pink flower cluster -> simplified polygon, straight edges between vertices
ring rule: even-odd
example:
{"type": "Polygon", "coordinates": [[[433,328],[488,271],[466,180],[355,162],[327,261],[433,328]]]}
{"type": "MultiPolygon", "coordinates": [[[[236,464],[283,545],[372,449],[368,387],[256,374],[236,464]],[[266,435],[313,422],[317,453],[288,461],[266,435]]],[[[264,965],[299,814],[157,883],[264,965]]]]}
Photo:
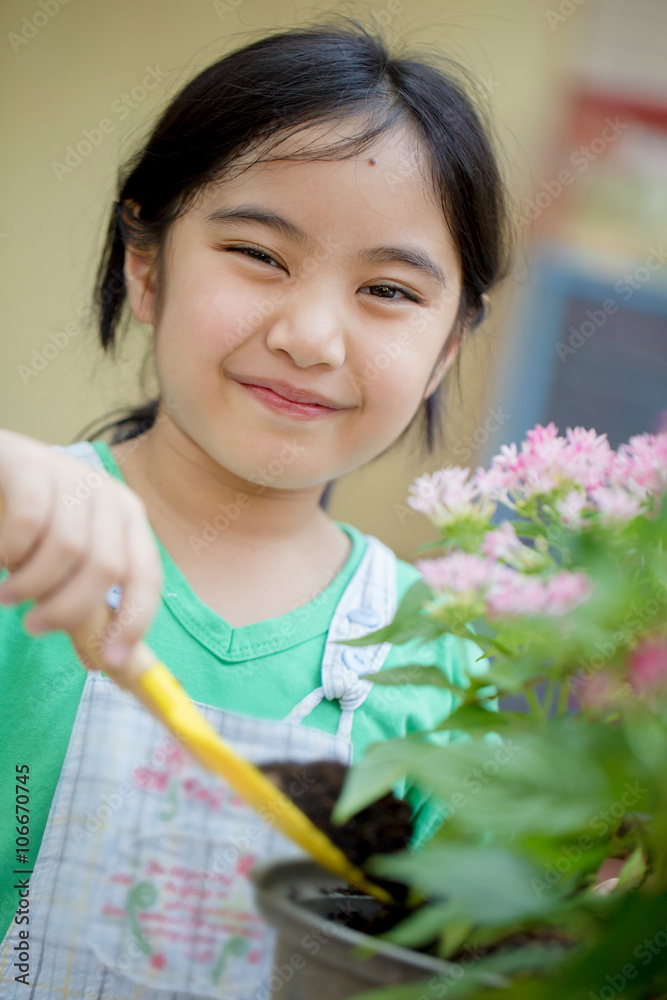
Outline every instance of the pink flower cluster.
{"type": "Polygon", "coordinates": [[[462,595],[465,599],[483,603],[486,615],[491,619],[518,615],[543,614],[551,616],[563,615],[586,599],[590,593],[590,584],[584,573],[561,571],[547,580],[538,579],[535,575],[527,575],[486,557],[460,552],[456,552],[437,559],[417,560],[415,564],[427,585],[436,591],[462,595]]]}
{"type": "Polygon", "coordinates": [[[409,488],[413,495],[407,497],[407,503],[414,509],[427,515],[437,524],[443,524],[475,514],[478,508],[479,489],[475,483],[469,479],[470,469],[456,466],[439,470],[432,474],[423,474],[409,488]]]}
{"type": "Polygon", "coordinates": [[[667,489],[667,431],[659,434],[644,434],[631,437],[628,443],[620,446],[615,458],[611,478],[614,484],[642,494],[647,492],[658,496],[667,489]]]}
{"type": "Polygon", "coordinates": [[[575,482],[587,489],[604,485],[613,454],[605,435],[598,436],[594,430],[587,431],[582,428],[568,429],[566,438],[559,437],[557,427],[552,422],[545,427],[538,425],[528,433],[519,453],[515,443],[501,448],[500,454],[494,457],[489,470],[478,469],[476,476],[477,485],[484,494],[504,499],[510,494],[526,499],[536,494],[548,493],[567,482],[575,482]]]}
{"type": "Polygon", "coordinates": [[[511,521],[504,521],[497,529],[487,532],[481,545],[480,551],[490,559],[497,559],[510,560],[525,548],[518,537],[511,521]]]}
{"type": "Polygon", "coordinates": [[[457,466],[421,476],[412,486],[407,502],[443,528],[458,520],[476,523],[480,530],[479,554],[457,551],[438,559],[415,562],[426,583],[437,591],[466,596],[462,600],[484,607],[489,618],[529,614],[563,615],[590,595],[591,583],[583,573],[559,571],[544,545],[533,548],[523,544],[509,520],[491,530],[490,518],[498,501],[515,510],[537,495],[546,497],[554,512],[553,517],[567,527],[580,527],[588,518],[607,526],[626,522],[649,510],[650,498],[667,492],[667,433],[636,435],[614,452],[605,435],[580,427],[568,428],[563,438],[552,421],[545,427],[538,425],[529,432],[519,451],[516,445],[503,446],[488,470],[480,468],[471,478],[470,469],[457,466]],[[545,571],[556,570],[549,579],[545,571]]]}
{"type": "Polygon", "coordinates": [[[602,524],[629,520],[646,510],[645,502],[649,495],[658,495],[667,490],[667,433],[635,435],[615,452],[609,445],[606,436],[580,427],[566,429],[566,437],[559,437],[557,427],[551,422],[545,427],[538,425],[529,432],[519,452],[515,444],[502,447],[499,455],[495,456],[489,470],[478,469],[474,479],[479,496],[513,505],[512,499],[525,501],[537,494],[545,495],[561,487],[571,487],[568,493],[557,501],[557,510],[567,524],[582,524],[584,510],[596,512],[602,524]]]}
{"type": "Polygon", "coordinates": [[[595,513],[601,524],[612,524],[629,520],[646,511],[649,498],[667,492],[667,433],[635,435],[615,452],[609,445],[606,435],[581,427],[567,428],[565,437],[561,437],[553,421],[545,427],[538,425],[529,432],[519,451],[515,443],[503,446],[488,470],[479,467],[471,478],[470,469],[457,466],[419,477],[410,488],[413,494],[406,499],[410,506],[428,516],[439,526],[460,518],[489,518],[499,501],[512,508],[536,495],[547,495],[559,489],[561,494],[555,501],[555,510],[567,526],[580,526],[585,520],[584,512],[595,513]]]}

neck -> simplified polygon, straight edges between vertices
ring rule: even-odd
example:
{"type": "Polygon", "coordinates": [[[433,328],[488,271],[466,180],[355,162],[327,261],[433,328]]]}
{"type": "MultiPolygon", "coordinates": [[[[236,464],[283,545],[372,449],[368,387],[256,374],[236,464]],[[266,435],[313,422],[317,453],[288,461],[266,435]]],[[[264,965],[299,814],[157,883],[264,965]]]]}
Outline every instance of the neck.
{"type": "Polygon", "coordinates": [[[296,541],[330,532],[333,525],[319,504],[325,483],[298,489],[282,489],[251,482],[236,475],[217,463],[167,417],[138,437],[114,446],[111,450],[127,484],[145,503],[149,519],[158,537],[186,535],[193,553],[219,552],[221,548],[236,547],[249,553],[260,549],[289,547],[296,541]]]}

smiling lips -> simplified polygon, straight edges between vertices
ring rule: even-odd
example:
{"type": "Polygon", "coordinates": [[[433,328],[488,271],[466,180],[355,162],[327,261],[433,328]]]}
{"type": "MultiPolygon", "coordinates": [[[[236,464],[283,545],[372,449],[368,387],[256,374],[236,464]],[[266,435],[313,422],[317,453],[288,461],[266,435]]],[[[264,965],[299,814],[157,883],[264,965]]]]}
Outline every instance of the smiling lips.
{"type": "Polygon", "coordinates": [[[230,376],[233,380],[251,392],[261,401],[273,409],[294,416],[309,417],[322,416],[340,411],[348,408],[324,396],[296,387],[277,379],[265,379],[261,378],[230,376]]]}

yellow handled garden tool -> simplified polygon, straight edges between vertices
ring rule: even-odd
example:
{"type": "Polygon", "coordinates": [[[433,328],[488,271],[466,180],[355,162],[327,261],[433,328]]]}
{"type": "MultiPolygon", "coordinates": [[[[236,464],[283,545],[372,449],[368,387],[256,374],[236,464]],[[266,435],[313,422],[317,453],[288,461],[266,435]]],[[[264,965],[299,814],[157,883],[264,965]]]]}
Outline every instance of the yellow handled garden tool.
{"type": "Polygon", "coordinates": [[[180,684],[167,668],[142,641],[136,647],[124,668],[106,668],[101,660],[90,655],[88,641],[89,629],[80,629],[70,635],[75,645],[116,683],[133,694],[186,748],[205,768],[221,777],[253,808],[291,840],[298,844],[324,867],[353,885],[384,902],[391,902],[391,896],[382,888],[368,881],[362,871],[351,864],[344,854],[310,819],[255,766],[238,755],[216,732],[191,701],[180,684]]]}
{"type": "MultiPolygon", "coordinates": [[[[78,652],[96,668],[103,671],[117,684],[134,695],[205,768],[221,777],[253,808],[291,840],[300,846],[325,868],[358,888],[384,902],[392,902],[390,894],[367,879],[362,871],[351,864],[342,851],[256,767],[238,755],[220,737],[191,701],[180,684],[169,670],[143,642],[138,643],[125,666],[121,668],[107,668],[100,656],[100,643],[91,639],[102,635],[110,623],[113,612],[104,604],[90,622],[71,630],[70,637],[78,652]]],[[[0,494],[0,521],[3,513],[2,498],[0,494]]]]}

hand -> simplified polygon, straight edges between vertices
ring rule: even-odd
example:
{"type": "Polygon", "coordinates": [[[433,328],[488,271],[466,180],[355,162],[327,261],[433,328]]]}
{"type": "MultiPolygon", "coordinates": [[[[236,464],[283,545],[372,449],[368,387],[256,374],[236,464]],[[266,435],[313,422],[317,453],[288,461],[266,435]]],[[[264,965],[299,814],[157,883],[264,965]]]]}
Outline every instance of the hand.
{"type": "Polygon", "coordinates": [[[154,615],[159,599],[162,575],[160,558],[142,500],[121,481],[92,469],[90,465],[31,437],[0,429],[0,491],[4,510],[0,522],[0,565],[9,568],[10,576],[0,586],[0,603],[9,604],[30,599],[36,602],[24,620],[25,629],[36,635],[53,629],[71,630],[99,621],[105,595],[114,583],[123,590],[122,603],[109,625],[90,639],[108,667],[124,665],[133,646],[140,640],[154,615]],[[83,492],[80,485],[92,482],[96,484],[83,492]]]}

